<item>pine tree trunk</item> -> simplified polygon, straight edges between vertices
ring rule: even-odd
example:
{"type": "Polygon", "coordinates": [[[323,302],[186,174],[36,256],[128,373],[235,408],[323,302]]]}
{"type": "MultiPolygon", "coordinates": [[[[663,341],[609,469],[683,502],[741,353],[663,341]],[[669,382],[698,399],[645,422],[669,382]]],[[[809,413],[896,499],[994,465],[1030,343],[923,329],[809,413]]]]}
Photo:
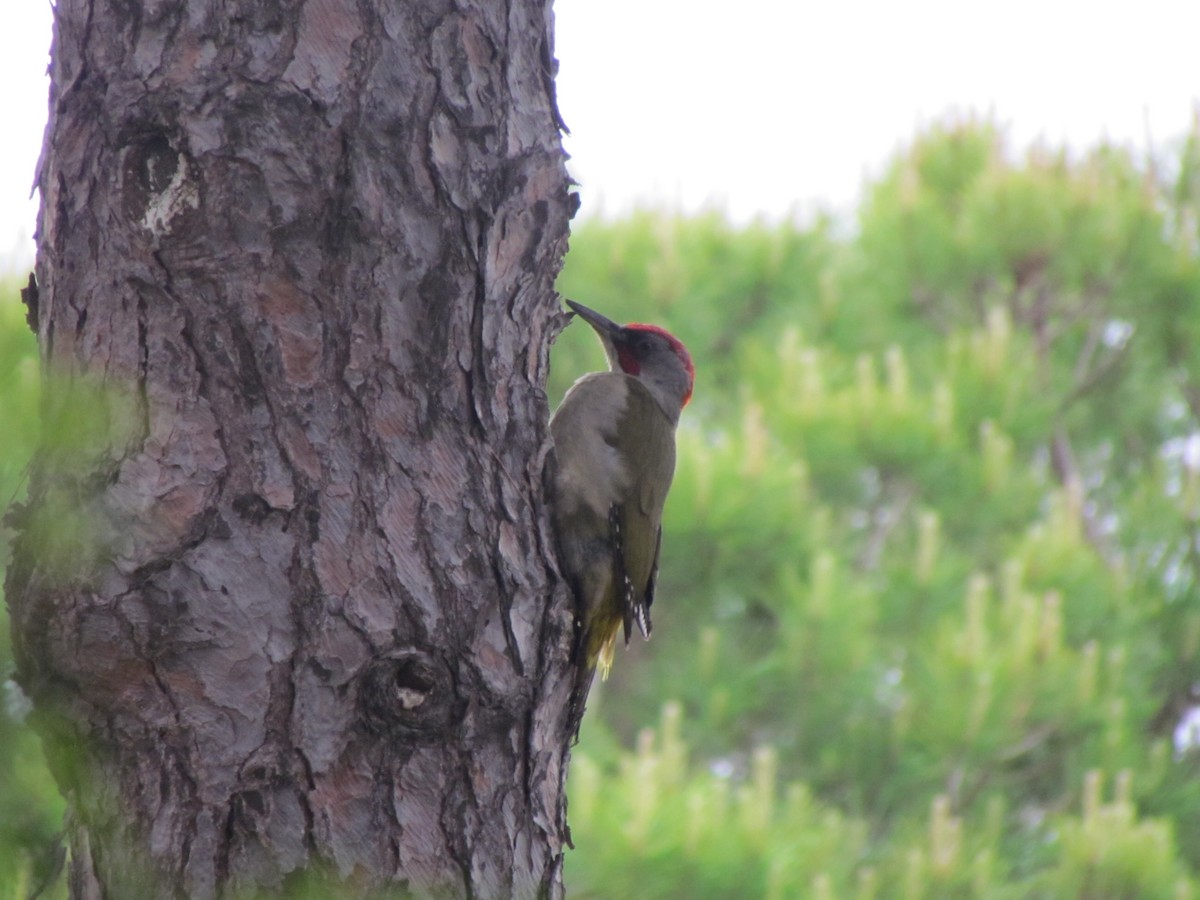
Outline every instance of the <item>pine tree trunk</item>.
{"type": "Polygon", "coordinates": [[[568,725],[569,599],[554,572],[543,499],[548,345],[561,323],[552,284],[565,250],[570,201],[553,95],[550,2],[314,0],[304,3],[58,0],[50,119],[42,167],[36,324],[48,376],[47,416],[58,423],[34,469],[7,584],[20,677],[68,804],[73,897],[210,897],[286,886],[306,870],[358,894],[383,888],[486,897],[560,895],[568,725]],[[78,401],[85,382],[102,385],[82,413],[78,401]]]}

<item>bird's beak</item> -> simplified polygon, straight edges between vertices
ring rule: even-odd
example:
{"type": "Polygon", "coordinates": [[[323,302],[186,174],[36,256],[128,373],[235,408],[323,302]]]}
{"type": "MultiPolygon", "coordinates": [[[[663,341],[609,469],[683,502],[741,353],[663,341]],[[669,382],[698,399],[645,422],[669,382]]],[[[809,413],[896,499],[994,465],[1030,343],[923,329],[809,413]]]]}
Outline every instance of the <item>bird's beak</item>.
{"type": "Polygon", "coordinates": [[[565,300],[566,304],[595,330],[606,343],[615,339],[622,330],[621,326],[595,311],[581,304],[571,300],[565,300]]]}

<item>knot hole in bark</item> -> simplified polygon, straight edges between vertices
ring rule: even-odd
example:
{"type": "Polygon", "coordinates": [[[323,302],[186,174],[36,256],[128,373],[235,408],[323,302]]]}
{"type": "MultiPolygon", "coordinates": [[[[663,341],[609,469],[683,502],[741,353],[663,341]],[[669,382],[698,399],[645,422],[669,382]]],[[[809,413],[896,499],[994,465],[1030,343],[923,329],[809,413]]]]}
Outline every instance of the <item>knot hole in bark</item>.
{"type": "Polygon", "coordinates": [[[374,730],[408,733],[441,733],[452,719],[453,694],[450,675],[445,665],[428,653],[412,649],[395,651],[369,664],[363,675],[361,698],[364,717],[374,730]]]}
{"type": "Polygon", "coordinates": [[[155,238],[161,238],[174,229],[180,216],[199,207],[199,190],[195,168],[187,154],[176,149],[163,133],[154,133],[137,138],[125,148],[122,163],[122,196],[125,213],[131,221],[155,238]]]}

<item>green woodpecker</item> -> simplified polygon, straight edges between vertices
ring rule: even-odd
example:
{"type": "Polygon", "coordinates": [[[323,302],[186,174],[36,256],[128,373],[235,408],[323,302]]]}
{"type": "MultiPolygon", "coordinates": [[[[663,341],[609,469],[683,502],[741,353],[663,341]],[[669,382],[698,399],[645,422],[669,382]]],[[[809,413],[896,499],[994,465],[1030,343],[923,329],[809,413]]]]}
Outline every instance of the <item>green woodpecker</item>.
{"type": "Polygon", "coordinates": [[[642,324],[619,325],[585,306],[568,300],[566,304],[598,333],[612,371],[586,374],[570,388],[550,423],[557,459],[553,513],[561,561],[576,597],[576,663],[584,696],[596,665],[607,678],[619,632],[627,644],[635,621],[646,639],[651,633],[650,607],[654,598],[660,544],[662,511],[675,469],[675,426],[693,391],[694,367],[684,344],[660,327],[642,324]]]}

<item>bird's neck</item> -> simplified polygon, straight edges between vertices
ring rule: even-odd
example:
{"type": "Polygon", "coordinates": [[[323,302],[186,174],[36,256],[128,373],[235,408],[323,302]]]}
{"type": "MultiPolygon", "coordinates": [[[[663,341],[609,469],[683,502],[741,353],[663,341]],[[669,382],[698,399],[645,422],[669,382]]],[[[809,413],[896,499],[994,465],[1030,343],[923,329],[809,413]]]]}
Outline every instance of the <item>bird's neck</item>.
{"type": "Polygon", "coordinates": [[[654,378],[653,373],[644,372],[636,378],[649,392],[672,426],[677,426],[682,409],[682,403],[675,386],[662,380],[654,378]]]}

